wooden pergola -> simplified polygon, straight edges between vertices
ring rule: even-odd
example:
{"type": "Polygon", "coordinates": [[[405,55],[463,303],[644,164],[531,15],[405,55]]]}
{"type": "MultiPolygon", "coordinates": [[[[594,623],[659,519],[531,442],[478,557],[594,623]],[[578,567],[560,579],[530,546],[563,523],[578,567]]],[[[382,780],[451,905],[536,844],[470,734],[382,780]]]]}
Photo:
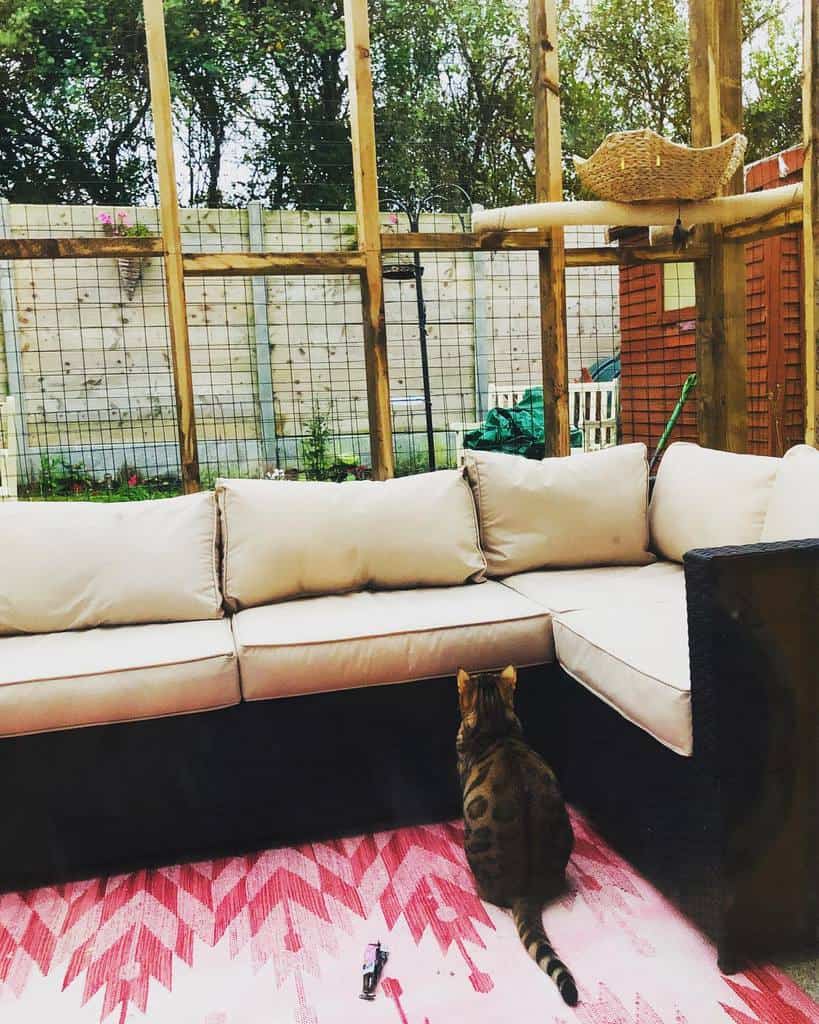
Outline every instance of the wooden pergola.
{"type": "MultiPolygon", "coordinates": [[[[353,251],[323,252],[182,254],[181,246],[163,0],[143,0],[160,196],[161,236],[156,238],[42,239],[0,240],[0,259],[52,259],[161,255],[164,262],[183,487],[188,493],[200,487],[185,287],[186,276],[355,274],[360,277],[373,478],[384,479],[394,474],[383,286],[382,254],[391,252],[525,250],[538,252],[541,345],[547,455],[569,454],[568,367],[565,268],[656,262],[696,262],[698,406],[699,439],[703,445],[742,452],[747,444],[744,244],[804,225],[804,359],[806,443],[817,444],[817,388],[819,232],[815,216],[819,201],[819,0],[804,0],[804,180],[800,202],[760,212],[752,208],[699,231],[697,244],[678,254],[668,246],[566,249],[562,222],[533,230],[502,229],[480,233],[380,233],[369,26],[367,0],[344,0],[351,131],[358,245],[353,251]]],[[[740,0],[689,0],[692,145],[712,146],[742,128],[740,0]]],[[[534,106],[535,202],[558,203],[563,195],[560,108],[559,50],[555,0],[529,0],[530,61],[534,106]]],[[[736,195],[744,190],[741,168],[725,191],[736,195]]]]}

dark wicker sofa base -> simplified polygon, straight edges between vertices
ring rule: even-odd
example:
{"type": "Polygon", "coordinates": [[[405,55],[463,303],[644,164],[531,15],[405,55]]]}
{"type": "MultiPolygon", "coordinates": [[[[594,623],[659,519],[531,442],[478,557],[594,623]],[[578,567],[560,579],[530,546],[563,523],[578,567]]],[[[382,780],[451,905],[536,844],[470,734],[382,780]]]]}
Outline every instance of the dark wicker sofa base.
{"type": "MultiPolygon", "coordinates": [[[[733,971],[745,957],[816,943],[819,858],[817,839],[817,671],[819,656],[819,541],[694,552],[686,558],[695,748],[693,758],[680,758],[624,719],[553,666],[520,672],[517,707],[530,741],[555,765],[566,793],[628,858],[682,904],[717,941],[722,968],[733,971]]],[[[454,768],[454,740],[458,719],[454,680],[439,679],[254,703],[203,714],[0,740],[0,770],[5,796],[0,834],[0,889],[21,888],[143,867],[459,816],[459,800],[454,768]]]]}

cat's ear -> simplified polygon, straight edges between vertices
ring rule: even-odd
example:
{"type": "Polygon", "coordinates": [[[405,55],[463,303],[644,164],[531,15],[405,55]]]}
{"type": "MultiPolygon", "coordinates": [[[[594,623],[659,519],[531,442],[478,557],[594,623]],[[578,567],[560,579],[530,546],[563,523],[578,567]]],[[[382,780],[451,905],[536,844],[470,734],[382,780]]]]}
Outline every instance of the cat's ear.
{"type": "Polygon", "coordinates": [[[508,665],[500,674],[500,678],[502,682],[514,690],[517,680],[517,675],[516,668],[512,665],[508,665]]]}
{"type": "Polygon", "coordinates": [[[467,714],[471,709],[475,691],[475,684],[468,672],[462,668],[459,668],[457,674],[457,682],[459,697],[459,701],[462,714],[467,714]]]}
{"type": "Polygon", "coordinates": [[[511,665],[505,668],[498,676],[498,688],[502,699],[509,709],[513,709],[514,705],[514,695],[517,678],[516,668],[511,665]]]}

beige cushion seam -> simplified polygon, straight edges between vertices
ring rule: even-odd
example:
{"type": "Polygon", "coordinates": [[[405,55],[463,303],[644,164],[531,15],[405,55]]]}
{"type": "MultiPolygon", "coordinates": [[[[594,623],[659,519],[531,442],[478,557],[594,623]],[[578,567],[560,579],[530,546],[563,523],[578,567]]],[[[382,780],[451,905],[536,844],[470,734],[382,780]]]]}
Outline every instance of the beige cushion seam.
{"type": "MultiPolygon", "coordinates": [[[[691,757],[693,752],[687,752],[675,744],[658,736],[653,730],[638,722],[627,713],[618,705],[613,702],[610,698],[596,690],[592,686],[559,662],[560,667],[563,671],[595,697],[599,699],[623,718],[677,754],[684,757],[691,757]]],[[[674,691],[682,694],[685,691],[674,691]]]]}
{"type": "Polygon", "coordinates": [[[476,582],[483,582],[487,569],[487,562],[485,553],[481,542],[480,529],[475,499],[472,489],[466,477],[466,469],[461,477],[462,486],[466,488],[469,501],[473,530],[476,546],[483,564],[482,569],[475,573],[470,574],[469,578],[476,582]]]}
{"type": "MultiPolygon", "coordinates": [[[[335,686],[324,689],[307,691],[287,692],[276,694],[268,694],[255,697],[247,697],[242,692],[242,701],[247,702],[256,702],[266,700],[284,699],[307,696],[319,695],[327,693],[366,689],[371,687],[399,685],[422,681],[428,679],[445,679],[454,678],[455,672],[442,676],[413,676],[389,681],[364,683],[347,686],[335,686]]],[[[521,663],[515,666],[519,669],[538,667],[553,663],[545,659],[521,663]]],[[[506,667],[506,663],[495,666],[499,669],[506,667]]]]}
{"type": "Polygon", "coordinates": [[[52,675],[8,682],[0,682],[0,693],[5,687],[24,686],[35,683],[60,681],[109,676],[133,672],[176,667],[183,665],[201,664],[220,659],[233,660],[236,656],[235,652],[226,651],[221,653],[164,662],[153,663],[144,665],[118,668],[104,668],[94,671],[77,673],[70,675],[52,675]]]}
{"type": "Polygon", "coordinates": [[[70,731],[78,729],[156,720],[204,712],[222,710],[238,706],[242,701],[241,691],[237,699],[228,704],[208,705],[172,712],[117,719],[107,719],[73,725],[59,726],[11,733],[5,732],[0,732],[0,738],[20,737],[57,732],[70,731]]]}
{"type": "Polygon", "coordinates": [[[219,513],[218,502],[214,493],[213,503],[211,547],[212,580],[217,619],[224,616],[222,595],[219,583],[219,551],[219,513]]]}
{"type": "MultiPolygon", "coordinates": [[[[280,643],[254,642],[247,646],[262,648],[275,647],[309,647],[333,644],[340,644],[364,640],[375,640],[414,635],[443,632],[458,629],[467,629],[476,627],[500,625],[537,620],[541,619],[551,621],[550,614],[539,609],[528,615],[498,620],[485,620],[478,622],[457,624],[444,626],[430,626],[378,634],[369,633],[358,636],[334,638],[335,639],[293,641],[280,643]]],[[[240,651],[245,649],[246,645],[242,641],[237,626],[237,641],[240,651]]]]}

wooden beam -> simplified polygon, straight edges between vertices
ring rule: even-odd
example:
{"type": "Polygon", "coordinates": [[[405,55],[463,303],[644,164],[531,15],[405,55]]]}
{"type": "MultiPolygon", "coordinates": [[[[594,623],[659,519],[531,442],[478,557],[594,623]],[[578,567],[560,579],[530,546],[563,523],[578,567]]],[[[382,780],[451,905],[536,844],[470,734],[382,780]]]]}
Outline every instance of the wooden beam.
{"type": "Polygon", "coordinates": [[[500,231],[479,234],[474,232],[419,232],[383,233],[381,238],[383,252],[433,252],[530,250],[534,251],[548,246],[550,241],[550,233],[546,231],[500,231]]]}
{"type": "Polygon", "coordinates": [[[70,259],[162,256],[164,252],[164,245],[161,238],[141,237],[137,238],[121,237],[109,237],[92,238],[42,238],[38,239],[24,238],[0,238],[0,259],[43,259],[47,260],[70,259]]]}
{"type": "Polygon", "coordinates": [[[710,257],[710,250],[703,245],[693,244],[684,249],[677,251],[671,246],[623,246],[613,249],[602,247],[585,247],[566,249],[566,265],[574,267],[611,265],[628,266],[644,264],[669,263],[683,263],[696,262],[710,257]],[[613,252],[615,259],[611,258],[613,252]]]}
{"type": "Polygon", "coordinates": [[[344,0],[344,11],[352,154],[356,209],[358,247],[364,258],[364,271],[361,279],[365,365],[367,386],[370,442],[373,478],[380,480],[394,476],[391,413],[381,255],[381,241],[374,122],[374,108],[367,0],[344,0]]]}
{"type": "MultiPolygon", "coordinates": [[[[225,251],[213,253],[183,253],[182,262],[185,276],[232,276],[341,275],[362,273],[366,265],[364,253],[354,251],[262,252],[225,251]]],[[[164,251],[161,239],[60,239],[0,239],[0,260],[112,258],[119,256],[162,256],[164,251]],[[133,243],[148,243],[137,248],[133,243]]],[[[471,233],[384,233],[384,252],[414,251],[423,252],[537,251],[548,246],[547,231],[514,231],[479,235],[471,233]]],[[[669,247],[581,247],[564,249],[566,266],[610,266],[657,262],[688,262],[705,259],[710,251],[703,245],[695,244],[678,253],[669,247]]],[[[732,227],[730,236],[752,241],[798,228],[802,221],[802,210],[795,208],[761,219],[732,227]]]]}
{"type": "Polygon", "coordinates": [[[782,209],[800,207],[802,200],[802,187],[798,184],[740,195],[733,195],[693,202],[664,202],[622,203],[602,200],[542,202],[482,211],[473,216],[473,227],[477,233],[524,230],[529,228],[544,230],[554,226],[589,225],[628,227],[674,225],[679,216],[687,227],[693,224],[730,224],[763,216],[782,209]]]}
{"type": "Polygon", "coordinates": [[[221,252],[217,253],[186,254],[182,257],[185,276],[304,275],[360,274],[365,268],[365,258],[361,252],[271,252],[259,253],[237,252],[221,252]]]}
{"type": "MultiPolygon", "coordinates": [[[[538,251],[538,267],[544,409],[545,456],[569,456],[570,438],[564,235],[562,226],[549,227],[546,245],[538,251]]],[[[534,104],[535,202],[561,202],[563,197],[560,100],[557,17],[555,0],[529,0],[530,73],[534,104]]],[[[474,214],[476,219],[486,214],[474,214]]]]}
{"type": "MultiPolygon", "coordinates": [[[[698,262],[695,271],[697,311],[698,433],[702,445],[737,452],[747,451],[747,367],[744,244],[728,239],[718,225],[703,228],[700,240],[711,245],[712,259],[698,262]]],[[[742,128],[741,67],[741,0],[689,0],[689,38],[692,144],[698,147],[714,145],[742,128]]],[[[741,167],[723,192],[730,195],[744,191],[744,173],[741,167]]]]}
{"type": "Polygon", "coordinates": [[[182,485],[185,493],[197,492],[200,486],[191,365],[179,216],[179,206],[174,161],[172,116],[163,6],[162,0],[143,0],[152,109],[156,149],[156,160],[159,183],[160,219],[165,252],[164,263],[171,353],[176,400],[182,485]]]}
{"type": "Polygon", "coordinates": [[[801,204],[758,217],[725,226],[723,230],[723,237],[732,241],[739,241],[748,244],[800,229],[803,223],[803,209],[801,204]]]}
{"type": "Polygon", "coordinates": [[[805,156],[803,173],[804,231],[803,241],[805,346],[804,363],[805,385],[805,442],[816,446],[819,439],[819,377],[817,373],[817,361],[819,357],[819,225],[819,70],[819,0],[803,0],[803,131],[805,146],[805,156]]]}

